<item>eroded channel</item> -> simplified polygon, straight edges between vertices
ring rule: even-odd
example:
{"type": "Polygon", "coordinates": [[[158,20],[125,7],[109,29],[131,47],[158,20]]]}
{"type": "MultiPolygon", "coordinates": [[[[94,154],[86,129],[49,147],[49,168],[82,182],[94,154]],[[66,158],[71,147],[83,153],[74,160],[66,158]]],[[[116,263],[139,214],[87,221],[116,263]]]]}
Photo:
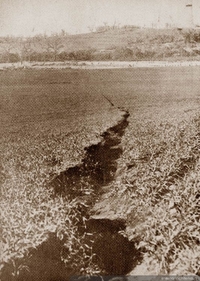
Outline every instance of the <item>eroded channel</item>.
{"type": "MultiPolygon", "coordinates": [[[[90,209],[95,203],[95,201],[102,192],[102,187],[108,185],[114,180],[117,167],[117,161],[122,154],[121,139],[128,124],[129,112],[120,108],[122,114],[122,118],[117,124],[110,128],[101,135],[102,139],[99,143],[85,148],[85,156],[81,164],[74,167],[71,167],[54,177],[51,183],[55,192],[55,196],[68,196],[69,199],[78,198],[85,201],[89,207],[85,210],[84,216],[88,218],[84,229],[80,222],[80,233],[87,232],[92,234],[92,243],[88,237],[84,243],[92,246],[92,251],[94,255],[94,261],[101,270],[101,273],[107,275],[126,275],[137,263],[140,258],[140,254],[136,249],[133,242],[124,237],[120,232],[126,229],[126,222],[121,219],[109,220],[111,219],[95,219],[90,216],[90,209]],[[85,187],[90,187],[93,191],[92,196],[86,194],[85,187]]],[[[38,247],[32,250],[28,264],[28,271],[22,271],[23,273],[18,276],[17,280],[36,280],[55,281],[68,280],[73,273],[80,274],[74,269],[66,268],[65,264],[61,262],[60,255],[63,249],[63,242],[58,239],[53,232],[47,240],[38,247]]],[[[3,275],[8,276],[5,271],[10,269],[5,267],[3,275]]]]}
{"type": "Polygon", "coordinates": [[[129,114],[127,111],[120,109],[122,112],[122,119],[114,126],[110,128],[101,135],[102,139],[99,143],[85,148],[86,153],[84,158],[81,164],[74,167],[70,167],[65,171],[61,172],[58,176],[53,179],[52,183],[56,194],[61,194],[68,195],[72,197],[76,197],[82,195],[83,185],[89,185],[93,187],[96,193],[100,192],[100,187],[109,183],[114,179],[117,168],[117,164],[116,160],[119,159],[122,153],[122,149],[120,145],[122,137],[128,124],[128,120],[129,114]],[[72,192],[74,191],[74,186],[76,186],[76,193],[72,192]]]}

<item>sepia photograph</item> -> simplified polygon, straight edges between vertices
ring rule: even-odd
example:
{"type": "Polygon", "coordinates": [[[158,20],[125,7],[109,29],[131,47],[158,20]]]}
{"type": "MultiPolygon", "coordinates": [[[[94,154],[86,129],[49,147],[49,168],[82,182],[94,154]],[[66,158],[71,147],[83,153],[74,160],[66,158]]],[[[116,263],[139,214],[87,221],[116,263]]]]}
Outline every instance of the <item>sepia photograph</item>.
{"type": "Polygon", "coordinates": [[[159,281],[195,281],[200,279],[200,0],[0,0],[0,222],[0,281],[7,281],[159,281]]]}

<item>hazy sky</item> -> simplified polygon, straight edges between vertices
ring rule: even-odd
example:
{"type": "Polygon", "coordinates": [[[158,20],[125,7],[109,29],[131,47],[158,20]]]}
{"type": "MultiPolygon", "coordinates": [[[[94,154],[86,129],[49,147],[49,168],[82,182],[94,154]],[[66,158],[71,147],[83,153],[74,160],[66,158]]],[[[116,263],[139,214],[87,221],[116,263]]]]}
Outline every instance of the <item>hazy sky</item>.
{"type": "MultiPolygon", "coordinates": [[[[101,25],[105,22],[109,24],[118,23],[122,25],[126,24],[130,24],[151,26],[154,23],[160,22],[161,26],[167,23],[183,26],[189,21],[189,12],[185,5],[189,0],[0,0],[0,36],[5,35],[32,35],[40,33],[45,33],[58,32],[62,29],[70,33],[88,32],[88,26],[97,26],[101,25]]],[[[200,17],[200,0],[193,0],[193,17],[196,23],[200,17]]]]}

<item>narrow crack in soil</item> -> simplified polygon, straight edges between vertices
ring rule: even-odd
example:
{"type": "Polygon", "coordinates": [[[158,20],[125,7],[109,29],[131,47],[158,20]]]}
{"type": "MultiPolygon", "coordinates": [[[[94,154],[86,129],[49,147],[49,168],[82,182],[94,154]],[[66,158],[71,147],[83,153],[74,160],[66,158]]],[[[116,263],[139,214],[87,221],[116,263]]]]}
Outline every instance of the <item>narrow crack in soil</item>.
{"type": "Polygon", "coordinates": [[[55,193],[58,194],[67,195],[71,197],[83,196],[86,186],[90,186],[94,189],[96,193],[100,192],[100,188],[104,185],[106,185],[114,179],[117,168],[117,159],[119,159],[122,153],[122,148],[120,147],[121,139],[129,122],[127,121],[129,114],[126,110],[121,111],[124,113],[121,120],[114,126],[110,128],[101,135],[102,139],[99,143],[85,148],[86,154],[81,164],[74,167],[71,167],[61,173],[53,179],[52,184],[54,187],[55,193]]]}
{"type": "MultiPolygon", "coordinates": [[[[54,179],[52,183],[56,193],[70,196],[72,198],[85,196],[85,187],[90,186],[94,191],[94,196],[86,199],[89,203],[91,207],[95,204],[95,197],[97,197],[101,194],[103,186],[106,186],[114,180],[117,167],[117,161],[120,157],[122,153],[122,148],[120,147],[121,139],[124,134],[125,130],[128,125],[128,120],[129,115],[128,111],[120,109],[123,113],[122,118],[116,125],[110,128],[102,134],[102,140],[98,144],[89,146],[86,150],[86,155],[81,164],[77,166],[70,168],[63,172],[54,179]]],[[[93,217],[88,217],[87,226],[86,231],[93,233],[93,253],[97,256],[95,261],[105,274],[123,275],[128,273],[140,259],[140,254],[136,249],[133,242],[129,241],[128,238],[119,233],[120,230],[125,230],[126,226],[126,221],[119,218],[112,219],[108,218],[96,219],[93,217]]]]}

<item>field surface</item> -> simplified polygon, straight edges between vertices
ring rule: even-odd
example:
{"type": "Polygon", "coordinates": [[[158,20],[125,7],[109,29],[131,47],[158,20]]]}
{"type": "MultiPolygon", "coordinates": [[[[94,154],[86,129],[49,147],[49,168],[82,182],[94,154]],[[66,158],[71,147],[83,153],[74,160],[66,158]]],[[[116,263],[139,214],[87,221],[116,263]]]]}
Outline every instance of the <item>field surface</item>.
{"type": "Polygon", "coordinates": [[[74,126],[74,122],[78,124],[80,119],[100,119],[93,116],[104,113],[109,110],[109,105],[102,95],[106,95],[112,99],[116,106],[123,106],[129,109],[131,114],[140,107],[142,108],[163,106],[188,101],[197,104],[199,97],[198,91],[199,83],[198,79],[200,70],[198,67],[187,67],[183,68],[147,69],[119,70],[93,70],[89,71],[73,70],[33,70],[2,72],[0,76],[1,86],[0,99],[1,113],[1,132],[16,132],[24,127],[28,126],[28,130],[33,130],[37,126],[50,123],[52,128],[55,128],[58,123],[58,129],[63,126],[71,131],[74,126]]]}
{"type": "MultiPolygon", "coordinates": [[[[199,139],[200,121],[199,117],[200,99],[200,67],[168,67],[162,68],[113,69],[103,70],[86,70],[54,69],[4,71],[0,73],[0,165],[1,169],[0,174],[2,210],[2,243],[3,248],[1,260],[3,269],[6,262],[11,268],[3,270],[3,281],[11,274],[17,278],[21,273],[26,272],[29,250],[42,244],[51,232],[62,240],[65,234],[70,255],[64,262],[74,274],[72,267],[78,268],[75,272],[98,273],[96,267],[87,263],[84,270],[77,265],[84,261],[77,260],[81,253],[76,254],[82,243],[77,233],[76,218],[80,208],[80,202],[73,198],[55,195],[50,183],[54,177],[68,168],[80,163],[85,154],[85,148],[102,140],[101,134],[120,121],[121,115],[119,108],[124,108],[129,112],[128,125],[121,139],[122,152],[117,162],[118,167],[114,178],[108,186],[103,186],[104,192],[98,198],[92,212],[101,218],[111,220],[122,218],[126,220],[125,235],[135,242],[145,261],[145,269],[141,267],[136,274],[145,274],[146,269],[153,270],[153,274],[162,273],[193,274],[198,272],[199,239],[198,235],[199,217],[197,205],[199,198],[199,139]],[[66,227],[66,216],[69,223],[66,227]],[[106,98],[111,100],[113,107],[106,98]]],[[[123,273],[126,271],[116,272],[103,265],[100,271],[109,274],[123,273]]],[[[93,191],[87,186],[83,191],[84,196],[88,195],[93,196],[93,191]]],[[[48,275],[40,280],[50,280],[48,275]]],[[[85,258],[91,259],[85,251],[85,258]]],[[[25,275],[28,280],[32,280],[30,276],[25,275]]]]}

